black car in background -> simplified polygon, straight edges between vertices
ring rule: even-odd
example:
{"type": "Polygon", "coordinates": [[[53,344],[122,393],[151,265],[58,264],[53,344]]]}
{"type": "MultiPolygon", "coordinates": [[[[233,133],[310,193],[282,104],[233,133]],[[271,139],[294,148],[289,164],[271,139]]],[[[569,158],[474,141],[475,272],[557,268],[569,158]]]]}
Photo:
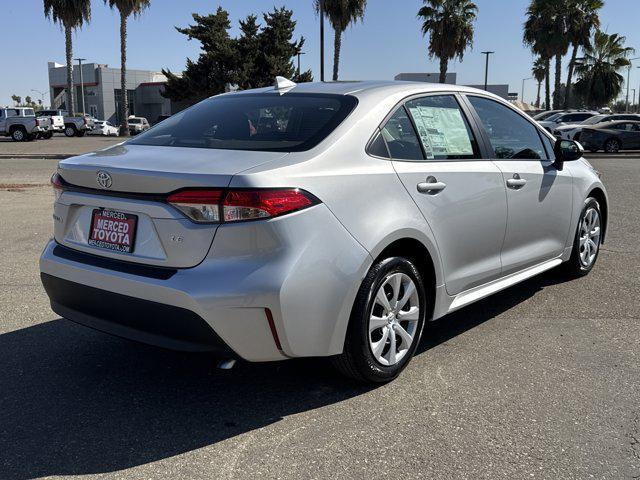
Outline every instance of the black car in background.
{"type": "Polygon", "coordinates": [[[588,150],[595,152],[602,150],[608,153],[616,153],[621,150],[627,150],[640,149],[640,121],[614,121],[583,128],[580,137],[580,143],[588,150]]]}

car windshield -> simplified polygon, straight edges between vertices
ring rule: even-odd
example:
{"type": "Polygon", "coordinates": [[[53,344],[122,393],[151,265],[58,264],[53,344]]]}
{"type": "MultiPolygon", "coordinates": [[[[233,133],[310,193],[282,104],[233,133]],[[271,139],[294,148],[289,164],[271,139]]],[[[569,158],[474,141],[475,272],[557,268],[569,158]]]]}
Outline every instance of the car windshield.
{"type": "Polygon", "coordinates": [[[560,117],[564,115],[563,113],[556,113],[546,118],[545,121],[549,121],[552,122],[557,121],[560,117]]]}
{"type": "Polygon", "coordinates": [[[25,109],[22,111],[22,115],[26,117],[36,116],[35,115],[35,113],[33,109],[25,109]]]}
{"type": "Polygon", "coordinates": [[[592,125],[597,124],[603,122],[607,117],[608,119],[608,115],[598,115],[591,117],[581,122],[582,125],[592,125]]]}
{"type": "Polygon", "coordinates": [[[139,124],[141,123],[141,119],[133,118],[135,119],[129,119],[128,122],[130,124],[139,124]]]}
{"type": "Polygon", "coordinates": [[[232,94],[213,97],[173,116],[132,140],[129,144],[222,149],[269,151],[303,151],[312,148],[329,135],[351,112],[357,104],[356,97],[345,95],[292,93],[284,94],[264,93],[260,94],[232,94]]]}

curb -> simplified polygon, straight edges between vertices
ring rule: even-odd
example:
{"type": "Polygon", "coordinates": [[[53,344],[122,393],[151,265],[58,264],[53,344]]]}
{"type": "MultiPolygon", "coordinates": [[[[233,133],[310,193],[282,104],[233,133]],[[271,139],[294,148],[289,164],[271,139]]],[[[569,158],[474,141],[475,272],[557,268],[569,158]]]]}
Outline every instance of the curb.
{"type": "Polygon", "coordinates": [[[35,153],[31,154],[0,154],[0,159],[50,159],[54,160],[55,159],[60,160],[68,158],[79,154],[40,154],[35,153]]]}

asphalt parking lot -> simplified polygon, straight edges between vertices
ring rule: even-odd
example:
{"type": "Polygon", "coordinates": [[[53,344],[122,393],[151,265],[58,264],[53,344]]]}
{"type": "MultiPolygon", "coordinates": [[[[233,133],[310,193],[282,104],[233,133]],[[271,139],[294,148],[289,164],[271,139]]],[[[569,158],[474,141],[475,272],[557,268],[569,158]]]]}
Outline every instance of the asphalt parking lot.
{"type": "Polygon", "coordinates": [[[55,160],[0,159],[0,429],[0,479],[70,477],[134,479],[147,478],[223,479],[276,478],[456,478],[640,479],[640,255],[637,244],[640,233],[640,156],[590,157],[602,174],[610,196],[611,219],[607,241],[594,271],[586,278],[567,282],[551,271],[429,325],[418,355],[398,381],[376,388],[358,387],[338,377],[321,359],[272,364],[240,364],[231,371],[216,370],[211,358],[164,351],[104,335],[62,320],[52,313],[38,278],[38,256],[51,232],[51,204],[54,198],[46,183],[55,167],[55,160]]]}

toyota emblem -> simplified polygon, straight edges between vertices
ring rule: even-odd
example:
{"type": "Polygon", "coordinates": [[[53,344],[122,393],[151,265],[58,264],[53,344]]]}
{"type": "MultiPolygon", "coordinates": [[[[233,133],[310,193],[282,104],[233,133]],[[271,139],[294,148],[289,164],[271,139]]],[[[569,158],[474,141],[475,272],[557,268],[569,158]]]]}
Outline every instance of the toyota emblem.
{"type": "Polygon", "coordinates": [[[96,178],[97,182],[101,187],[106,188],[110,188],[112,185],[112,178],[110,174],[108,172],[104,171],[98,171],[96,175],[96,178]]]}

